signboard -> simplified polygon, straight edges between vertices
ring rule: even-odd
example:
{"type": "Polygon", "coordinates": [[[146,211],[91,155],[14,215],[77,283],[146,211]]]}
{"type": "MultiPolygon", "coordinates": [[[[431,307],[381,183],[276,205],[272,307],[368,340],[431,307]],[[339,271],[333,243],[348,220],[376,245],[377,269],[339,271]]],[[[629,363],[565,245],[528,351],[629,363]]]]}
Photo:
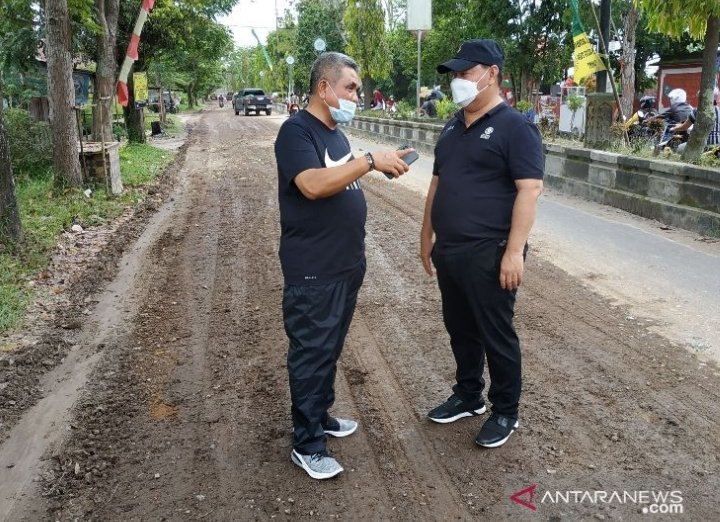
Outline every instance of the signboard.
{"type": "Polygon", "coordinates": [[[426,31],[432,29],[432,0],[407,0],[407,29],[411,31],[426,31]]]}
{"type": "MultiPolygon", "coordinates": [[[[47,69],[45,65],[41,63],[36,70],[16,77],[10,76],[11,79],[15,80],[26,89],[31,91],[32,96],[47,97],[47,69]]],[[[89,100],[90,87],[93,79],[94,73],[86,71],[74,70],[72,76],[75,94],[74,105],[79,106],[87,104],[89,100]]]]}
{"type": "Polygon", "coordinates": [[[148,84],[147,75],[144,71],[139,73],[133,73],[134,98],[136,103],[147,103],[148,99],[148,84]]]}
{"type": "Polygon", "coordinates": [[[73,81],[75,93],[75,106],[82,106],[88,104],[90,87],[92,79],[92,74],[80,71],[73,71],[73,81]]]}

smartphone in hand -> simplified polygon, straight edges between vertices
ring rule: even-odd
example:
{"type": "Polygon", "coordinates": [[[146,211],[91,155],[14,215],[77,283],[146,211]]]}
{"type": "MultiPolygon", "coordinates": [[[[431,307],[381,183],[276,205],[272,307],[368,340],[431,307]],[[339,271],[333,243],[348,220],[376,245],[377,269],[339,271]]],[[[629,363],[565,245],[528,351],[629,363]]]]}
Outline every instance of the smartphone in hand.
{"type": "MultiPolygon", "coordinates": [[[[407,164],[410,165],[418,159],[419,155],[417,151],[413,151],[408,154],[401,159],[407,164]]],[[[408,145],[403,145],[396,150],[405,150],[411,147],[408,145]]],[[[392,174],[384,173],[387,178],[391,180],[395,178],[392,174]]]]}

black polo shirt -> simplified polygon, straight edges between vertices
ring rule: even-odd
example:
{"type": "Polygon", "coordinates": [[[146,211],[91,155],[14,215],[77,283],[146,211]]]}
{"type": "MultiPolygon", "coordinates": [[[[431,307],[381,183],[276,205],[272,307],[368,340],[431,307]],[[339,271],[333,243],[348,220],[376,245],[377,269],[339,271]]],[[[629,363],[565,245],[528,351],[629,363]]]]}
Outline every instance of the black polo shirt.
{"type": "Polygon", "coordinates": [[[506,239],[509,235],[513,207],[517,191],[515,181],[521,179],[542,179],[544,174],[544,156],[541,136],[536,126],[517,110],[502,102],[467,128],[464,121],[464,111],[460,111],[446,124],[436,144],[433,174],[439,178],[431,213],[433,229],[436,235],[435,250],[440,253],[451,253],[463,250],[481,241],[489,239],[506,239]]]}

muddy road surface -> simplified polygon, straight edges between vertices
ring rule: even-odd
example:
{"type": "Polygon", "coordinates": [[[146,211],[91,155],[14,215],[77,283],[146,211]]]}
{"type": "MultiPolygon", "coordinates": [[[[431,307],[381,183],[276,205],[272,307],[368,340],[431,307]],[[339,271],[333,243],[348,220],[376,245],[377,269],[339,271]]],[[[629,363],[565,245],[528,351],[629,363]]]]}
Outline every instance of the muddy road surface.
{"type": "MultiPolygon", "coordinates": [[[[440,426],[427,421],[425,412],[449,396],[455,367],[442,321],[436,281],[424,274],[417,256],[423,197],[376,174],[362,180],[369,207],[367,243],[368,271],[337,376],[335,413],[357,419],[361,427],[352,437],[329,441],[329,447],[347,471],[335,479],[315,482],[290,462],[291,429],[281,305],[282,280],[277,254],[279,232],[273,142],[282,117],[235,117],[232,111],[213,108],[196,118],[183,160],[177,167],[177,191],[138,242],[145,247],[123,260],[109,300],[118,310],[103,315],[103,331],[78,349],[89,369],[68,413],[49,409],[43,418],[61,434],[37,462],[18,455],[15,462],[0,461],[0,474],[19,473],[14,491],[6,479],[2,502],[8,520],[503,520],[640,520],[650,517],[663,519],[716,520],[720,442],[720,374],[716,366],[661,337],[623,308],[590,292],[580,282],[530,253],[526,278],[517,303],[517,324],[524,349],[524,378],[519,430],[503,448],[484,451],[472,442],[485,416],[440,426]]],[[[45,433],[19,420],[3,444],[36,438],[40,448],[45,433]]]]}

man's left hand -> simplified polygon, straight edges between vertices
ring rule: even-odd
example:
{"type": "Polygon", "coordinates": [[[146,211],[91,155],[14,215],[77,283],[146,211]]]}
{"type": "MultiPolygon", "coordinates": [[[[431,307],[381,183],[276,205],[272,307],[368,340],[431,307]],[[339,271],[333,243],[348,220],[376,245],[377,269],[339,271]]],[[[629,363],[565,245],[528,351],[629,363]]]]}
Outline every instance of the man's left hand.
{"type": "Polygon", "coordinates": [[[524,269],[524,259],[522,253],[513,253],[506,251],[502,257],[500,269],[500,284],[503,289],[513,291],[519,287],[522,281],[524,269]]]}

